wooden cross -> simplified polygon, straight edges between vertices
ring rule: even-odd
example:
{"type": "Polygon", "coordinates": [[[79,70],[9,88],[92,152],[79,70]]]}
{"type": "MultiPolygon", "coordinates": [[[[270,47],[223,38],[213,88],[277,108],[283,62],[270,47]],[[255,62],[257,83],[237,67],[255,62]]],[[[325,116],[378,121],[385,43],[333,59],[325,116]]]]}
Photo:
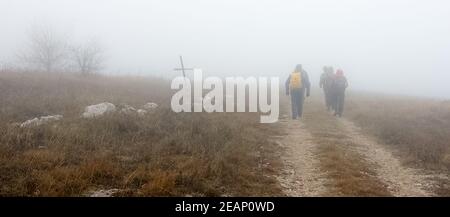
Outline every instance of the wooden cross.
{"type": "Polygon", "coordinates": [[[182,71],[183,75],[183,77],[186,77],[185,72],[187,70],[195,70],[192,68],[184,68],[184,65],[182,56],[180,54],[180,58],[181,68],[176,68],[173,70],[178,71],[182,71]]]}

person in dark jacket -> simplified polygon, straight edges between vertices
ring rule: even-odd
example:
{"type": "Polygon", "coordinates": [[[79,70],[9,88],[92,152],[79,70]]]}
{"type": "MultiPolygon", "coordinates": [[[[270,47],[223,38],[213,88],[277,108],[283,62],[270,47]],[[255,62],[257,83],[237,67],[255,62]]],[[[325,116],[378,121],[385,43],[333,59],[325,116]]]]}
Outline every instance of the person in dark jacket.
{"type": "Polygon", "coordinates": [[[325,103],[328,111],[330,111],[332,108],[333,103],[333,99],[331,87],[333,82],[334,76],[334,71],[333,67],[329,67],[325,66],[323,68],[323,73],[321,74],[319,86],[323,89],[325,99],[325,103]]]}
{"type": "Polygon", "coordinates": [[[292,118],[295,119],[302,117],[303,109],[303,105],[305,97],[305,92],[307,97],[311,96],[310,95],[310,83],[308,75],[306,71],[304,71],[301,64],[298,64],[295,69],[290,75],[286,81],[285,85],[286,87],[286,95],[291,95],[292,113],[292,118]]]}
{"type": "Polygon", "coordinates": [[[334,95],[334,105],[333,107],[335,111],[334,115],[337,116],[341,117],[343,113],[344,108],[345,92],[346,88],[348,87],[348,83],[346,78],[344,75],[343,71],[340,69],[338,69],[334,78],[332,87],[332,91],[334,95]]]}

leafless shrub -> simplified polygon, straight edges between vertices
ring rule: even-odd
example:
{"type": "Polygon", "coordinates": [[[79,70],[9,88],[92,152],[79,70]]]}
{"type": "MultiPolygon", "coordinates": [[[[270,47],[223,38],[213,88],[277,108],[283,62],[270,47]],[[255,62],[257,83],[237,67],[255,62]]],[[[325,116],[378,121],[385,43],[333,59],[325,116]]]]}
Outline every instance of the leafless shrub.
{"type": "Polygon", "coordinates": [[[89,41],[89,42],[78,46],[74,46],[70,49],[71,57],[71,62],[73,62],[76,69],[79,72],[83,75],[87,75],[95,73],[102,69],[104,60],[104,49],[99,42],[95,41],[89,41]]]}
{"type": "Polygon", "coordinates": [[[29,34],[29,40],[26,45],[27,45],[26,49],[19,54],[19,58],[25,63],[29,65],[32,69],[41,70],[48,72],[55,72],[60,70],[65,67],[68,53],[67,52],[68,44],[67,46],[67,41],[64,37],[60,35],[50,28],[34,27],[29,34]]]}

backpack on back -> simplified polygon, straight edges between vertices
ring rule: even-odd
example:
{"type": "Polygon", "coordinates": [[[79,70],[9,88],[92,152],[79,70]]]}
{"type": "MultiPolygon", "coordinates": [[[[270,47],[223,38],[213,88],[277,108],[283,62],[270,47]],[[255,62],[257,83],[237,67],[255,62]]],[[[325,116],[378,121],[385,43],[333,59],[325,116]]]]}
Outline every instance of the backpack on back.
{"type": "Polygon", "coordinates": [[[334,81],[334,87],[338,90],[345,90],[347,86],[347,81],[345,77],[336,77],[334,81]]]}
{"type": "Polygon", "coordinates": [[[292,74],[291,72],[290,83],[290,88],[293,89],[298,88],[302,88],[302,76],[300,72],[293,72],[292,74]]]}

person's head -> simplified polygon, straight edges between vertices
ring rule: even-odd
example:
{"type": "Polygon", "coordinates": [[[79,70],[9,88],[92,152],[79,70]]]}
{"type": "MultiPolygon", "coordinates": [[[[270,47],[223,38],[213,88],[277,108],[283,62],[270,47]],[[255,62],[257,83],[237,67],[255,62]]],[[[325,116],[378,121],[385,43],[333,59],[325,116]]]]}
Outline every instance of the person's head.
{"type": "Polygon", "coordinates": [[[329,73],[334,73],[334,68],[331,66],[329,67],[328,68],[329,72],[328,70],[329,73]]]}
{"type": "Polygon", "coordinates": [[[343,76],[344,74],[342,69],[338,69],[336,72],[336,75],[339,76],[343,76]]]}
{"type": "Polygon", "coordinates": [[[295,70],[297,72],[301,72],[302,70],[302,65],[301,64],[297,64],[295,70]]]}
{"type": "Polygon", "coordinates": [[[329,70],[330,69],[326,66],[324,66],[323,69],[324,72],[328,72],[329,70]]]}

